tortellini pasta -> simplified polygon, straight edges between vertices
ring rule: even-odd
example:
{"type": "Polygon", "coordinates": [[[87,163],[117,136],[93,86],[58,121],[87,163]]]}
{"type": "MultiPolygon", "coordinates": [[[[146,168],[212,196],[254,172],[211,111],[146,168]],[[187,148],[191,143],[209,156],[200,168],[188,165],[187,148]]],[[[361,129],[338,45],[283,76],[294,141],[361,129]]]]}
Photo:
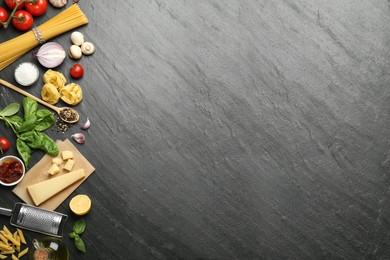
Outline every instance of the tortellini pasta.
{"type": "Polygon", "coordinates": [[[82,91],[81,87],[78,84],[72,83],[61,88],[60,93],[60,98],[66,103],[72,105],[77,105],[82,99],[82,91]]]}
{"type": "Polygon", "coordinates": [[[41,92],[42,99],[48,103],[52,104],[56,104],[58,101],[60,97],[60,94],[57,89],[53,84],[49,83],[43,86],[41,92]]]}
{"type": "Polygon", "coordinates": [[[66,85],[66,79],[62,73],[50,69],[43,75],[43,80],[45,84],[42,88],[41,93],[42,99],[47,102],[51,104],[55,104],[61,99],[66,103],[70,105],[76,105],[83,99],[83,95],[81,87],[77,84],[73,83],[66,85]]]}
{"type": "Polygon", "coordinates": [[[47,70],[43,77],[43,80],[45,84],[50,83],[53,85],[59,90],[63,87],[64,87],[66,83],[66,79],[62,73],[50,69],[48,70],[47,70]]]}

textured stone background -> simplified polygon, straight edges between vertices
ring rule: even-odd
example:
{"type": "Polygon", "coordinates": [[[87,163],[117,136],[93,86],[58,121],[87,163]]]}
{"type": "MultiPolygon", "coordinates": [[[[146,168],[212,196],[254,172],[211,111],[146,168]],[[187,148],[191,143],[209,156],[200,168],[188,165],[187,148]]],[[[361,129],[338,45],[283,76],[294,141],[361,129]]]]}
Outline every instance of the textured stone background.
{"type": "MultiPolygon", "coordinates": [[[[96,168],[96,173],[75,192],[90,195],[93,201],[93,209],[86,219],[88,227],[84,237],[88,252],[85,256],[76,252],[70,239],[64,238],[74,259],[186,259],[191,258],[244,259],[358,259],[365,258],[386,259],[390,254],[389,154],[390,64],[390,2],[385,0],[341,1],[202,0],[196,1],[159,0],[133,1],[118,0],[114,1],[79,1],[91,23],[79,29],[88,40],[96,44],[97,50],[93,56],[81,58],[87,74],[78,82],[83,86],[85,98],[77,108],[84,120],[88,115],[92,123],[86,142],[80,149],[96,168]]],[[[13,101],[22,101],[21,96],[2,87],[0,98],[1,108],[13,101]]],[[[22,61],[36,61],[28,54],[0,73],[3,79],[13,82],[13,69],[22,61]]],[[[19,200],[6,188],[1,188],[2,206],[10,207],[19,200]]],[[[12,29],[0,30],[0,42],[20,34],[12,29]]],[[[53,138],[70,138],[71,133],[80,131],[77,125],[65,134],[50,132],[53,138]]],[[[69,33],[54,39],[69,48],[69,33]]],[[[36,21],[44,21],[60,11],[52,9],[36,21]]],[[[74,61],[68,59],[58,70],[66,73],[74,61]]],[[[29,93],[40,95],[41,81],[35,86],[28,88],[29,93]]],[[[12,139],[13,135],[2,123],[0,133],[12,139]]],[[[70,214],[66,200],[57,210],[70,214]]],[[[69,232],[75,219],[72,215],[66,227],[69,232]]],[[[43,154],[35,153],[32,162],[37,162],[43,154]]],[[[9,219],[1,216],[0,225],[7,224],[9,219]]],[[[28,232],[31,239],[40,235],[28,232]]]]}

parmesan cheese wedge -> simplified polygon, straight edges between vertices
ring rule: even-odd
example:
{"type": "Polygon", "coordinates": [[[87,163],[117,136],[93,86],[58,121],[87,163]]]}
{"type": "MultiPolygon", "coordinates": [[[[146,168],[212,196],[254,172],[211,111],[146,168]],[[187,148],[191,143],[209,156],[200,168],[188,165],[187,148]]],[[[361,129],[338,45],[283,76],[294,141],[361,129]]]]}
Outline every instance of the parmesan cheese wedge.
{"type": "Polygon", "coordinates": [[[55,195],[71,185],[85,177],[85,173],[84,169],[79,169],[59,176],[39,183],[28,186],[27,185],[27,189],[35,205],[37,206],[44,202],[55,195]]]}

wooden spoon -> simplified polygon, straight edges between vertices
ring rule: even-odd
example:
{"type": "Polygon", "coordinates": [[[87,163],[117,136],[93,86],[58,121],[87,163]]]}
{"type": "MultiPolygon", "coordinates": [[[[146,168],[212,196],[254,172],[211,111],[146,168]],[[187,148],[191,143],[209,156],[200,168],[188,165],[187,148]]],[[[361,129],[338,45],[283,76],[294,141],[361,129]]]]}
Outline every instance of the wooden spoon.
{"type": "Polygon", "coordinates": [[[56,112],[61,119],[62,120],[67,123],[72,123],[70,124],[76,123],[79,119],[80,117],[77,111],[72,108],[68,107],[57,107],[50,104],[44,101],[25,91],[8,82],[4,80],[0,79],[0,84],[4,85],[4,86],[13,90],[23,95],[31,98],[43,105],[51,109],[56,112]]]}

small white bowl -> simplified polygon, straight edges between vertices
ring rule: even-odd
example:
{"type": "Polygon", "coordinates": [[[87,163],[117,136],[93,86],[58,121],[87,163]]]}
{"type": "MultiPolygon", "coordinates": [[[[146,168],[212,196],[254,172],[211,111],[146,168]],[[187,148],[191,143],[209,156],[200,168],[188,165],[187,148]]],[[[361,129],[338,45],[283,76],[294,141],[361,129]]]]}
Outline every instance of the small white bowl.
{"type": "Polygon", "coordinates": [[[1,158],[0,159],[0,167],[3,163],[4,162],[10,160],[15,160],[21,163],[22,167],[22,176],[17,180],[11,183],[7,183],[0,180],[0,184],[6,186],[13,186],[17,184],[24,178],[25,174],[25,166],[23,162],[20,158],[16,157],[17,156],[7,155],[9,156],[5,156],[1,158]]]}
{"type": "Polygon", "coordinates": [[[14,74],[15,79],[20,85],[25,86],[30,86],[36,83],[39,78],[39,71],[38,67],[34,64],[30,62],[23,62],[16,67],[14,74]]]}

